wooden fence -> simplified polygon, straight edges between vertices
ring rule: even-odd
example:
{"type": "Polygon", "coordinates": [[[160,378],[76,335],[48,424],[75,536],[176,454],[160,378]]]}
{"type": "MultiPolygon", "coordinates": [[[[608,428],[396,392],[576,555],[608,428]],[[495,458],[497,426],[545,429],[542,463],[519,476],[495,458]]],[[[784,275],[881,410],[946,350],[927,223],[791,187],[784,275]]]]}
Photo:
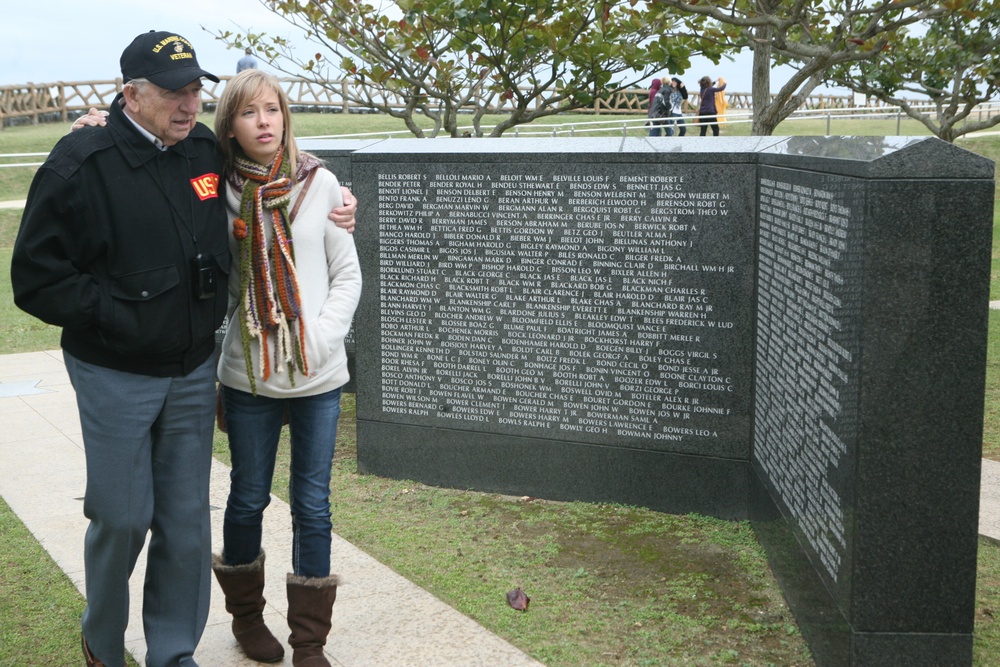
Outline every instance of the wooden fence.
{"type": "MultiPolygon", "coordinates": [[[[91,107],[108,108],[115,95],[122,90],[122,79],[113,80],[10,85],[0,87],[0,125],[5,126],[14,122],[27,122],[68,121],[91,107]]],[[[331,109],[346,113],[371,109],[371,107],[350,100],[351,86],[360,85],[350,80],[329,81],[324,84],[301,78],[281,78],[282,84],[293,107],[311,110],[331,109]]],[[[648,95],[647,89],[631,88],[597,99],[592,107],[576,110],[582,113],[607,114],[646,114],[648,95]]],[[[854,106],[852,96],[816,94],[808,97],[802,109],[842,109],[854,106]]],[[[222,77],[220,84],[205,80],[202,95],[203,103],[213,108],[230,77],[222,77]]],[[[748,111],[752,108],[750,93],[727,93],[729,108],[735,112],[748,111]]],[[[501,100],[490,107],[491,112],[502,113],[513,110],[513,101],[501,100]]],[[[403,106],[403,98],[389,99],[372,91],[368,92],[394,106],[403,106]]],[[[698,94],[692,91],[688,102],[696,108],[698,102],[698,94]]]]}

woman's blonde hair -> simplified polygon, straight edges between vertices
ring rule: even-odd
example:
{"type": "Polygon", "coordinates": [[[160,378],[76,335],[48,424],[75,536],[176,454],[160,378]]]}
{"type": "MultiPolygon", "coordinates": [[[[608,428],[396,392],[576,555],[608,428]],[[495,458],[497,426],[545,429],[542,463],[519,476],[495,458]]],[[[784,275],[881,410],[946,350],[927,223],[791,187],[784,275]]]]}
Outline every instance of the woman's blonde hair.
{"type": "Polygon", "coordinates": [[[217,105],[215,123],[215,132],[220,144],[227,173],[235,173],[235,158],[238,142],[229,136],[232,131],[235,115],[256,97],[266,92],[276,92],[283,120],[284,130],[283,142],[293,181],[295,177],[299,154],[293,131],[287,96],[276,77],[260,70],[248,69],[238,74],[228,81],[217,105]]]}

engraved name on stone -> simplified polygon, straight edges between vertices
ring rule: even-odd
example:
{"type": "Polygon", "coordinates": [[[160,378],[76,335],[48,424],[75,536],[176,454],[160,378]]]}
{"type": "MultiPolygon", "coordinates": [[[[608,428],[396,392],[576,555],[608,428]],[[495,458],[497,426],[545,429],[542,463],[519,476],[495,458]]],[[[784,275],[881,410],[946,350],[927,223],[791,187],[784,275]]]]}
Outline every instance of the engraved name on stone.
{"type": "Polygon", "coordinates": [[[739,270],[702,243],[701,223],[726,218],[732,205],[729,194],[695,182],[689,174],[632,175],[515,173],[393,173],[379,176],[379,214],[383,408],[389,412],[450,420],[486,422],[510,430],[552,429],[568,433],[673,441],[718,437],[718,421],[729,415],[732,394],[745,390],[717,360],[733,321],[717,309],[715,287],[701,278],[731,276],[739,270]]]}
{"type": "Polygon", "coordinates": [[[851,376],[855,353],[848,349],[857,308],[844,301],[849,289],[858,289],[849,279],[857,261],[847,246],[851,209],[841,204],[835,192],[799,183],[763,178],[760,189],[760,240],[758,310],[758,376],[756,450],[758,459],[831,578],[836,582],[846,548],[844,507],[835,482],[847,451],[846,442],[853,437],[856,427],[855,407],[850,397],[856,389],[851,376]]]}

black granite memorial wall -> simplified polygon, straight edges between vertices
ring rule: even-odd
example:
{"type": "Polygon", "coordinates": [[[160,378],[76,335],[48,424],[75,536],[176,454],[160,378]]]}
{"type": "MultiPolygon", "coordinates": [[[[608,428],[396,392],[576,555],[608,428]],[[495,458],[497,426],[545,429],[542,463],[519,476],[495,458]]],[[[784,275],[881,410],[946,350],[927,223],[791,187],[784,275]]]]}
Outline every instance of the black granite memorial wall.
{"type": "Polygon", "coordinates": [[[353,187],[362,203],[356,236],[366,284],[356,320],[358,368],[358,469],[432,484],[566,500],[613,501],[752,521],[819,665],[968,665],[971,654],[993,186],[993,163],[932,138],[778,138],[699,139],[514,139],[459,141],[391,140],[359,150],[352,157],[353,187]]]}
{"type": "Polygon", "coordinates": [[[902,138],[799,138],[788,139],[761,155],[757,279],[757,325],[751,518],[819,665],[971,665],[972,656],[986,342],[994,188],[992,163],[939,141],[902,138]]]}
{"type": "Polygon", "coordinates": [[[448,142],[392,141],[354,154],[355,189],[370,206],[357,231],[367,290],[358,313],[359,349],[359,465],[362,470],[437,484],[561,499],[616,500],[673,512],[697,511],[729,518],[746,518],[750,468],[753,290],[757,139],[746,139],[713,152],[608,151],[618,141],[574,142],[575,154],[560,140],[448,142]]]}

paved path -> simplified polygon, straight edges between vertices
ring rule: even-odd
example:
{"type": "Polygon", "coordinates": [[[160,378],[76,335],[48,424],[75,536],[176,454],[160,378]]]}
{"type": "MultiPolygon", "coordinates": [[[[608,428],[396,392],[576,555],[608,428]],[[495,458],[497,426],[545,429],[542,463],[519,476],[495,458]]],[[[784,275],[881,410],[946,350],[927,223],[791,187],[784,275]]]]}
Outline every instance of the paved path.
{"type": "Polygon", "coordinates": [[[983,459],[982,464],[980,495],[979,534],[1000,544],[1000,462],[983,459]]]}
{"type": "MultiPolygon", "coordinates": [[[[82,553],[86,521],[81,511],[85,484],[85,462],[75,397],[59,351],[0,356],[0,471],[0,494],[82,593],[84,589],[82,553]]],[[[331,560],[344,582],[338,591],[327,655],[332,664],[339,667],[542,667],[538,662],[335,535],[331,560]]],[[[265,595],[269,602],[265,613],[271,628],[283,643],[288,635],[285,614],[284,572],[289,571],[291,535],[288,505],[275,497],[265,514],[264,539],[269,575],[265,595]]],[[[259,666],[242,655],[231,635],[221,592],[213,578],[212,605],[206,630],[195,658],[206,667],[259,666]]],[[[145,564],[143,555],[131,579],[132,613],[125,645],[142,665],[145,651],[140,611],[145,564]]],[[[211,495],[215,551],[221,551],[222,516],[228,490],[228,468],[216,461],[213,465],[211,495]]],[[[288,649],[283,665],[291,665],[291,653],[288,649]]],[[[497,604],[506,604],[501,593],[497,604]]]]}

